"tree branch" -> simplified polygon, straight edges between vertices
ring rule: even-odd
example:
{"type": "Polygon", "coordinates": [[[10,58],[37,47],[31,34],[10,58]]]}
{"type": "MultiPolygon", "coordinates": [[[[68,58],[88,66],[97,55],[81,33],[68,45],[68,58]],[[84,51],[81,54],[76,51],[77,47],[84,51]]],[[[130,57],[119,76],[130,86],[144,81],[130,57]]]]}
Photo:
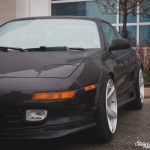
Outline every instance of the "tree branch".
{"type": "MultiPolygon", "coordinates": [[[[124,2],[126,0],[96,0],[96,2],[98,6],[103,13],[112,14],[117,14],[118,10],[121,16],[122,14],[123,16],[124,2]],[[115,7],[118,5],[119,5],[119,8],[115,7]]],[[[127,15],[131,14],[135,15],[140,14],[144,15],[142,14],[150,15],[150,0],[127,0],[127,15]],[[137,9],[137,8],[140,7],[140,10],[138,14],[137,9]]]]}

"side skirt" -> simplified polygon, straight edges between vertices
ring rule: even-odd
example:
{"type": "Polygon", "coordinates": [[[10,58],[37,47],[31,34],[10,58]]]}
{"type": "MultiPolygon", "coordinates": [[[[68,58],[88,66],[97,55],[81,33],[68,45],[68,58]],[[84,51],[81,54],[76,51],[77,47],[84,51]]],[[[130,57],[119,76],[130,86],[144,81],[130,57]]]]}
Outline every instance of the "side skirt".
{"type": "Polygon", "coordinates": [[[118,104],[118,108],[119,108],[132,101],[137,97],[134,97],[136,96],[132,97],[126,101],[124,101],[118,104]]]}

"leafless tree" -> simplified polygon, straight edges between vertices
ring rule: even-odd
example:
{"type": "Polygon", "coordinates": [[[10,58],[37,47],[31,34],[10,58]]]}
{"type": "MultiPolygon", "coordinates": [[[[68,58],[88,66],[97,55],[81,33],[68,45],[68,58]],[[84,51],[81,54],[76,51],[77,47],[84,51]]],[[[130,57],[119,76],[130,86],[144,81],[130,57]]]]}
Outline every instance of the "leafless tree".
{"type": "Polygon", "coordinates": [[[146,16],[150,16],[150,0],[96,0],[96,2],[98,6],[101,10],[103,12],[109,14],[115,14],[120,13],[118,14],[122,15],[123,19],[123,24],[122,35],[124,38],[128,38],[127,29],[127,18],[129,14],[135,15],[136,16],[137,14],[146,16]]]}

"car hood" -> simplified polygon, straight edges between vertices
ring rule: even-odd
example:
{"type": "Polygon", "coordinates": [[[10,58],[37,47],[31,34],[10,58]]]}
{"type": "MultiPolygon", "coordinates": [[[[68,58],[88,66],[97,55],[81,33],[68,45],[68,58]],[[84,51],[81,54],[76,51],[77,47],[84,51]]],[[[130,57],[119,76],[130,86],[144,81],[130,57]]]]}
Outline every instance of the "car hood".
{"type": "Polygon", "coordinates": [[[85,51],[81,51],[57,52],[0,52],[0,78],[14,77],[19,78],[29,78],[46,77],[65,78],[66,78],[72,74],[76,69],[88,56],[92,55],[95,51],[89,50],[85,51]]]}

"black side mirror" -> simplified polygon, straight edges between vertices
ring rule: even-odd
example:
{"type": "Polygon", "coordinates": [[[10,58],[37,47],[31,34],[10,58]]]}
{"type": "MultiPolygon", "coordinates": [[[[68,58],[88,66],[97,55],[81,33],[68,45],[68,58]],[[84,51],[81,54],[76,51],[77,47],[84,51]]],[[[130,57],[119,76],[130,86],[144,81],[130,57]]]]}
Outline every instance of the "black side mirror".
{"type": "Polygon", "coordinates": [[[112,43],[108,49],[110,50],[108,51],[118,50],[129,49],[130,48],[130,44],[128,40],[121,38],[123,39],[114,39],[112,42],[112,43]]]}

